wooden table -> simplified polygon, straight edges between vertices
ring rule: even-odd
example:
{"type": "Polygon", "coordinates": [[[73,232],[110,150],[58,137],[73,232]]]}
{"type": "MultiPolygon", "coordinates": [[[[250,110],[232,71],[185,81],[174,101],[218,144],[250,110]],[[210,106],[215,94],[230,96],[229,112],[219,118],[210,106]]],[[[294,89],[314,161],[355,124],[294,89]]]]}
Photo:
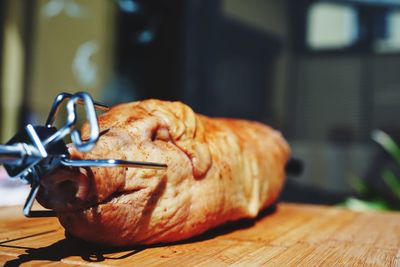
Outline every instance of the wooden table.
{"type": "Polygon", "coordinates": [[[9,266],[77,266],[81,265],[88,266],[196,266],[229,265],[252,266],[262,265],[275,266],[400,266],[400,213],[358,213],[334,207],[292,204],[283,203],[278,205],[276,209],[255,220],[245,220],[219,228],[199,237],[183,243],[165,246],[116,248],[98,247],[74,240],[65,239],[63,229],[55,218],[47,218],[27,219],[22,217],[20,207],[8,208],[0,208],[0,263],[9,266]]]}

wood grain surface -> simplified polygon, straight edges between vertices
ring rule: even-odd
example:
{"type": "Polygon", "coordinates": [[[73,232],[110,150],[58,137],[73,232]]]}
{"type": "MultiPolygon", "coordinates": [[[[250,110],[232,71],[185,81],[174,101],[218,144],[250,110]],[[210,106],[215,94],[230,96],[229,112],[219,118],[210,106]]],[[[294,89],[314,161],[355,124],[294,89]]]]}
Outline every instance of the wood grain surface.
{"type": "Polygon", "coordinates": [[[134,246],[126,248],[110,248],[97,246],[71,239],[65,239],[64,230],[55,218],[44,218],[28,219],[21,217],[21,207],[0,208],[0,264],[6,266],[206,266],[224,266],[228,265],[247,266],[400,266],[400,213],[358,213],[334,207],[281,203],[273,210],[267,211],[256,220],[245,220],[223,226],[201,236],[178,244],[159,246],[134,246]]]}

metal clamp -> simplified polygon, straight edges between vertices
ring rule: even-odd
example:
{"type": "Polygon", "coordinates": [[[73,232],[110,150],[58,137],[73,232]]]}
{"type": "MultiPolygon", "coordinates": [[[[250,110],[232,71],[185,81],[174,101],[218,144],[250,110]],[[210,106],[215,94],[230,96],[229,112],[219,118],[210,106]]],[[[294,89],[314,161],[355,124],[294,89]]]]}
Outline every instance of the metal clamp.
{"type": "Polygon", "coordinates": [[[72,167],[126,167],[160,169],[165,169],[168,165],[151,162],[146,162],[128,161],[116,159],[73,160],[69,158],[69,154],[68,149],[63,140],[69,134],[73,144],[78,151],[87,152],[94,148],[99,138],[100,132],[95,108],[105,111],[109,109],[106,105],[93,101],[89,94],[83,92],[79,92],[75,94],[62,93],[57,96],[53,104],[46,122],[45,126],[37,126],[27,125],[24,130],[18,133],[5,145],[0,145],[0,164],[4,165],[10,177],[19,177],[24,181],[31,185],[31,190],[28,196],[23,209],[23,214],[27,217],[40,217],[55,216],[54,211],[33,211],[32,207],[40,186],[40,182],[41,178],[61,165],[72,167]],[[89,125],[89,138],[84,141],[78,129],[76,129],[77,117],[76,104],[82,104],[86,112],[86,118],[89,125]],[[60,109],[61,105],[66,100],[67,121],[59,130],[53,126],[60,109]]]}
{"type": "Polygon", "coordinates": [[[62,93],[57,96],[55,100],[46,123],[46,127],[52,127],[60,108],[61,103],[68,98],[69,100],[66,106],[67,114],[67,122],[61,129],[44,141],[45,145],[49,143],[57,141],[65,137],[66,135],[71,134],[71,140],[78,151],[87,152],[93,148],[99,137],[99,128],[96,114],[95,107],[102,110],[106,111],[110,108],[103,104],[94,102],[88,93],[80,92],[73,95],[66,93],[62,93]],[[76,106],[77,103],[81,104],[84,106],[86,113],[86,117],[90,127],[90,139],[85,142],[82,141],[79,131],[74,127],[77,121],[76,106]]]}

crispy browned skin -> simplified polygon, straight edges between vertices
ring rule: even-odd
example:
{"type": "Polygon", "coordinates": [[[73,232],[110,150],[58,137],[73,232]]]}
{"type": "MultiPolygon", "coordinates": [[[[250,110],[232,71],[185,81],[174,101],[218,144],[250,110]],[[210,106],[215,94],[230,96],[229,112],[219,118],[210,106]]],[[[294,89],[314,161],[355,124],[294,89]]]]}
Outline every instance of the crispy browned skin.
{"type": "MultiPolygon", "coordinates": [[[[39,198],[42,204],[56,210],[61,223],[69,233],[85,240],[113,245],[147,244],[182,240],[199,234],[211,228],[229,221],[247,217],[254,217],[263,209],[275,201],[282,187],[284,180],[284,168],[289,155],[289,148],[280,133],[261,123],[233,119],[211,118],[196,114],[187,106],[179,102],[170,102],[155,100],[144,101],[118,105],[99,117],[100,129],[110,129],[102,136],[94,149],[89,153],[71,152],[74,158],[97,159],[109,158],[167,163],[167,170],[157,170],[128,168],[94,168],[83,170],[61,169],[44,178],[39,198]]],[[[87,134],[87,129],[83,129],[83,135],[87,134]]]]}

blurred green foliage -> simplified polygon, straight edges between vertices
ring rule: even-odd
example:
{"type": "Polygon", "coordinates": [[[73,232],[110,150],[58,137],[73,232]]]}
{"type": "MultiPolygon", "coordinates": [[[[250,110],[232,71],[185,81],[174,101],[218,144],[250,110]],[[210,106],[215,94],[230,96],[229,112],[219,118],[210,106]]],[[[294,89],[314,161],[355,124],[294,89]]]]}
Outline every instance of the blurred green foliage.
{"type": "MultiPolygon", "coordinates": [[[[339,205],[354,210],[362,211],[375,210],[400,210],[400,207],[395,207],[388,202],[384,196],[383,196],[359,177],[355,177],[352,182],[352,186],[360,198],[351,197],[347,199],[339,205]]],[[[400,148],[390,136],[381,130],[374,130],[371,135],[372,139],[384,149],[393,159],[400,168],[400,148]]],[[[400,202],[400,178],[395,175],[392,170],[386,168],[381,171],[381,176],[376,179],[381,179],[400,202]]]]}

